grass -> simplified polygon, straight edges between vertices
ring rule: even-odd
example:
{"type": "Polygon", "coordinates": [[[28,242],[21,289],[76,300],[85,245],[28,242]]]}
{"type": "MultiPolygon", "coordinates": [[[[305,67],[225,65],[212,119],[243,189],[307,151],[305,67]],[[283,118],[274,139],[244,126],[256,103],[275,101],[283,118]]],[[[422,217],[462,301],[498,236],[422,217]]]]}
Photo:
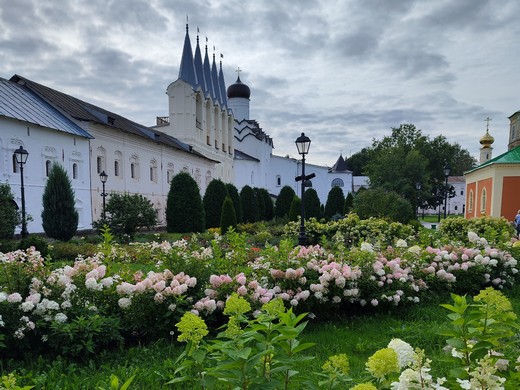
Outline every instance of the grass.
{"type": "MultiPolygon", "coordinates": [[[[388,311],[383,310],[365,314],[343,313],[330,320],[321,320],[319,314],[316,319],[310,320],[303,334],[302,341],[315,343],[314,347],[306,351],[316,359],[301,368],[301,372],[317,371],[330,355],[345,353],[349,357],[352,378],[360,378],[363,374],[366,361],[375,351],[386,346],[392,338],[399,338],[409,343],[414,347],[425,349],[427,356],[432,359],[433,374],[445,372],[448,368],[442,360],[445,337],[438,335],[439,331],[448,326],[447,311],[435,303],[423,303],[407,308],[399,308],[388,311]]],[[[28,355],[24,361],[0,361],[2,376],[15,370],[20,378],[18,384],[35,385],[35,389],[108,389],[110,375],[115,374],[123,382],[135,373],[136,377],[129,389],[152,389],[175,388],[166,385],[175,369],[173,363],[184,347],[176,342],[173,338],[169,340],[160,340],[147,345],[138,345],[119,350],[105,352],[84,363],[69,361],[59,357],[55,360],[28,355]]],[[[505,292],[513,304],[516,313],[520,312],[520,287],[505,292]]],[[[449,302],[448,298],[444,297],[442,302],[449,302]]]]}

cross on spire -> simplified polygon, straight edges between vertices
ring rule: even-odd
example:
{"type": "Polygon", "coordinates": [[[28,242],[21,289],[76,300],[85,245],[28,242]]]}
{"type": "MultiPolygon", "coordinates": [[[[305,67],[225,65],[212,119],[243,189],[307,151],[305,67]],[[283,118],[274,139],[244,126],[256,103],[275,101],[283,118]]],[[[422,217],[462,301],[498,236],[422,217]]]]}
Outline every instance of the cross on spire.
{"type": "Polygon", "coordinates": [[[489,128],[489,123],[492,119],[488,117],[483,121],[487,122],[487,127],[486,129],[488,132],[489,128]]]}
{"type": "Polygon", "coordinates": [[[240,71],[241,73],[242,71],[238,66],[236,71],[239,78],[240,75],[240,71]]]}

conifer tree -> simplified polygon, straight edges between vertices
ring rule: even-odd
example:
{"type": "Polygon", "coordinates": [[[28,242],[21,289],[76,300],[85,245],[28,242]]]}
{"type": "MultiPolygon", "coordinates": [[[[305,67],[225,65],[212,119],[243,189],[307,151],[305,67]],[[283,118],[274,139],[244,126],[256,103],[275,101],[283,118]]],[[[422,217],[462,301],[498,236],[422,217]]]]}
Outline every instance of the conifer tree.
{"type": "Polygon", "coordinates": [[[299,216],[301,215],[301,199],[295,195],[291,204],[289,215],[289,220],[293,221],[297,221],[299,216]]]}
{"type": "Polygon", "coordinates": [[[243,214],[243,222],[250,222],[250,223],[258,221],[258,205],[257,200],[255,196],[254,191],[250,186],[246,185],[242,189],[240,193],[240,197],[242,210],[243,214]]]}
{"type": "Polygon", "coordinates": [[[198,185],[194,179],[186,172],[181,172],[172,179],[168,195],[167,202],[166,216],[167,224],[167,232],[187,233],[192,232],[200,232],[204,231],[204,209],[198,185]]]}
{"type": "Polygon", "coordinates": [[[16,226],[17,226],[20,220],[20,216],[17,209],[17,206],[14,200],[14,197],[11,191],[11,187],[6,183],[0,183],[0,239],[9,239],[13,238],[16,226]]]}
{"type": "Polygon", "coordinates": [[[41,216],[43,228],[48,237],[63,241],[68,241],[73,237],[77,230],[79,218],[78,212],[75,208],[75,195],[69,178],[64,168],[61,165],[54,163],[50,171],[43,195],[43,208],[41,216]]]}
{"type": "Polygon", "coordinates": [[[313,217],[319,219],[321,215],[321,203],[316,190],[312,188],[307,188],[304,194],[304,198],[305,218],[308,219],[313,217]]]}
{"type": "Polygon", "coordinates": [[[222,180],[218,179],[213,179],[209,184],[207,188],[203,198],[203,202],[205,214],[205,224],[206,228],[214,228],[220,226],[222,210],[222,206],[227,195],[227,189],[225,184],[222,180]]]}
{"type": "Polygon", "coordinates": [[[352,211],[354,202],[354,197],[352,192],[349,192],[347,196],[346,197],[344,207],[344,213],[345,215],[352,211]]]}
{"type": "Polygon", "coordinates": [[[235,211],[237,220],[237,224],[242,222],[242,211],[238,189],[231,183],[226,183],[226,186],[228,194],[231,197],[235,211]]]}
{"type": "Polygon", "coordinates": [[[325,207],[325,217],[329,219],[336,215],[343,215],[344,205],[345,198],[344,197],[343,192],[341,188],[337,186],[332,187],[328,194],[327,201],[325,207]]]}
{"type": "Polygon", "coordinates": [[[294,190],[289,186],[284,186],[281,190],[276,201],[275,206],[275,216],[279,218],[288,218],[292,201],[295,194],[294,190]]]}
{"type": "Polygon", "coordinates": [[[260,195],[260,200],[258,201],[263,201],[264,205],[264,216],[266,221],[269,221],[273,219],[274,213],[274,206],[273,202],[269,193],[266,189],[261,188],[259,191],[260,195]]]}
{"type": "Polygon", "coordinates": [[[222,208],[220,227],[222,235],[226,234],[231,227],[236,229],[237,223],[236,215],[233,203],[231,197],[227,196],[224,201],[222,208]]]}
{"type": "Polygon", "coordinates": [[[266,217],[265,202],[260,188],[256,187],[254,189],[254,194],[257,201],[258,207],[258,221],[265,221],[266,217]]]}

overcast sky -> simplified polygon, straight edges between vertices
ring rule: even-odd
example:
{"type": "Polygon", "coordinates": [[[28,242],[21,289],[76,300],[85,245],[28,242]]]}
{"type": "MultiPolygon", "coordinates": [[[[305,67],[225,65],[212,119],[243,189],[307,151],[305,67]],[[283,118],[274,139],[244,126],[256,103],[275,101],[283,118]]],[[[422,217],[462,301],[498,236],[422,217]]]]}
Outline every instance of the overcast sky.
{"type": "Polygon", "coordinates": [[[17,74],[82,99],[145,125],[154,125],[156,116],[168,116],[166,86],[177,79],[188,14],[192,46],[195,47],[198,26],[202,44],[207,36],[211,55],[215,45],[217,57],[222,53],[225,78],[228,86],[236,80],[236,67],[242,68],[241,78],[251,89],[250,115],[274,140],[275,154],[298,157],[294,141],[303,130],[312,140],[308,162],[332,166],[341,152],[346,157],[371,144],[373,138],[380,139],[402,123],[411,123],[432,137],[442,134],[452,143],[457,142],[478,158],[480,137],[486,132],[486,117],[491,117],[490,132],[495,138],[495,156],[507,150],[509,127],[508,117],[520,109],[520,22],[520,1],[514,0],[394,0],[354,0],[340,1],[322,0],[282,1],[260,0],[51,0],[0,0],[0,77],[7,78],[17,74]]]}

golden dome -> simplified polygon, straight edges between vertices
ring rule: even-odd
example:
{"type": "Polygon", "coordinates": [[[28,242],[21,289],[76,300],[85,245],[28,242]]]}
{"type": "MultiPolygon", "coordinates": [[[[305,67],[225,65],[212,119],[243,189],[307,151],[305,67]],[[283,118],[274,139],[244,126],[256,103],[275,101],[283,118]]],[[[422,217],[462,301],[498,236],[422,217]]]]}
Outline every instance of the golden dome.
{"type": "Polygon", "coordinates": [[[494,142],[494,137],[489,134],[488,130],[487,130],[485,135],[480,138],[480,141],[479,141],[483,148],[489,148],[494,142]]]}

